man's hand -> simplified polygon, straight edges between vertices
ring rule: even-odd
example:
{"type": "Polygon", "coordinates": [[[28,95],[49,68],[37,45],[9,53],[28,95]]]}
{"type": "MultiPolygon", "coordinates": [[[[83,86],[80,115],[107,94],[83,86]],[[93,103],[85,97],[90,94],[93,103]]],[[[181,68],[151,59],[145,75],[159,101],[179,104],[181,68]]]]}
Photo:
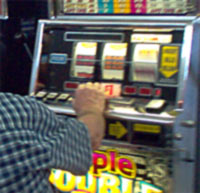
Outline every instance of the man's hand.
{"type": "Polygon", "coordinates": [[[99,83],[88,83],[84,84],[81,84],[78,88],[75,93],[75,99],[73,105],[78,117],[79,116],[84,115],[84,113],[92,112],[97,113],[102,113],[104,112],[105,104],[105,99],[104,90],[99,83]]]}
{"type": "Polygon", "coordinates": [[[97,149],[101,143],[101,141],[104,135],[105,125],[105,120],[103,115],[105,107],[105,97],[104,92],[100,84],[98,83],[86,83],[88,84],[83,84],[79,86],[75,93],[75,99],[73,103],[73,106],[77,114],[77,118],[85,124],[88,128],[88,130],[90,134],[92,147],[93,149],[97,149]]]}

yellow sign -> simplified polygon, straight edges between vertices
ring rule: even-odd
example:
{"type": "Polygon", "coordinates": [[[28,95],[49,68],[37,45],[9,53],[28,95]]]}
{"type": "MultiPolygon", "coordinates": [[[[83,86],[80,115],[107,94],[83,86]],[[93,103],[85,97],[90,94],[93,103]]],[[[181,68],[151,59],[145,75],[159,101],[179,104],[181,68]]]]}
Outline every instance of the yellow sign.
{"type": "Polygon", "coordinates": [[[127,132],[127,130],[121,122],[117,121],[118,122],[109,124],[108,129],[109,135],[110,135],[114,136],[118,139],[122,138],[127,132]]]}
{"type": "Polygon", "coordinates": [[[82,47],[87,48],[93,48],[93,46],[96,50],[97,43],[93,43],[83,42],[81,43],[82,47]]]}
{"type": "Polygon", "coordinates": [[[169,78],[178,72],[178,67],[179,51],[179,47],[177,46],[164,46],[163,48],[162,46],[162,51],[161,62],[160,71],[164,77],[169,78]]]}
{"type": "Polygon", "coordinates": [[[157,125],[153,125],[139,124],[134,124],[133,126],[133,130],[139,132],[151,133],[158,134],[161,132],[161,126],[157,125]]]}

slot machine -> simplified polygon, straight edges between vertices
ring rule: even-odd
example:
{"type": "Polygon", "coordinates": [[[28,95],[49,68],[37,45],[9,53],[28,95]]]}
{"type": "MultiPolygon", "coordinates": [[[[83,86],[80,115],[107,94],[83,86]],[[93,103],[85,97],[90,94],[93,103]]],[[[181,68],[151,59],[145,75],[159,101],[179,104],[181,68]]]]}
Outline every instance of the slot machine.
{"type": "Polygon", "coordinates": [[[50,18],[64,19],[69,16],[72,17],[77,16],[103,16],[108,15],[114,17],[117,15],[148,15],[152,16],[155,15],[195,15],[199,9],[199,0],[142,0],[49,0],[48,2],[49,14],[50,18]]]}
{"type": "MultiPolygon", "coordinates": [[[[4,48],[4,46],[2,40],[2,22],[8,18],[8,15],[7,4],[6,0],[0,0],[0,30],[1,28],[0,33],[0,51],[1,49],[0,53],[1,53],[3,52],[4,48]]],[[[2,53],[0,56],[0,62],[2,59],[2,55],[3,57],[2,53]]]]}
{"type": "Polygon", "coordinates": [[[106,121],[105,137],[99,150],[93,152],[93,164],[86,176],[75,176],[66,171],[52,169],[49,180],[60,192],[84,193],[195,193],[200,191],[198,183],[199,173],[194,171],[200,167],[197,163],[198,149],[195,145],[200,143],[197,139],[200,135],[195,127],[197,120],[198,89],[193,79],[198,79],[198,68],[199,58],[196,52],[199,51],[199,19],[194,16],[197,11],[195,6],[198,2],[182,0],[178,1],[142,0],[125,1],[107,0],[66,0],[58,1],[48,0],[48,15],[51,20],[39,20],[29,90],[30,95],[43,102],[52,110],[60,116],[76,116],[75,112],[72,107],[73,93],[79,84],[87,82],[100,82],[104,87],[104,91],[108,98],[108,107],[105,113],[106,121]]]}
{"type": "Polygon", "coordinates": [[[76,20],[40,20],[38,26],[29,91],[30,95],[43,102],[52,110],[60,116],[76,116],[72,106],[73,93],[79,84],[87,82],[100,82],[103,86],[108,99],[108,107],[105,113],[106,121],[106,127],[105,136],[100,149],[93,153],[93,164],[86,176],[74,176],[66,171],[52,169],[49,181],[62,192],[135,193],[196,193],[195,185],[196,151],[196,143],[197,131],[194,127],[197,120],[197,104],[198,88],[194,79],[198,76],[198,69],[199,57],[197,53],[199,49],[199,19],[193,16],[177,17],[170,16],[162,17],[126,17],[112,18],[106,17],[102,20],[88,19],[76,20]]]}

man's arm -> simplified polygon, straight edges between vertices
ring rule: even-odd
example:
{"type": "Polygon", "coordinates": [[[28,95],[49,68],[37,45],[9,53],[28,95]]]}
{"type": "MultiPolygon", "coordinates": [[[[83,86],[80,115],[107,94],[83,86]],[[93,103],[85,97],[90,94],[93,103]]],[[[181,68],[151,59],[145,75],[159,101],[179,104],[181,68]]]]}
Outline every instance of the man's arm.
{"type": "Polygon", "coordinates": [[[0,162],[0,190],[6,192],[19,192],[26,189],[24,192],[31,192],[36,189],[41,190],[48,187],[48,183],[47,179],[49,174],[49,170],[53,168],[65,170],[69,171],[76,175],[83,175],[87,173],[92,163],[92,152],[91,143],[94,149],[98,147],[104,132],[104,120],[103,116],[104,104],[104,96],[99,95],[99,92],[92,88],[78,88],[76,94],[74,104],[78,119],[70,118],[66,116],[62,118],[58,117],[43,104],[30,97],[22,97],[18,95],[14,95],[9,93],[0,93],[0,101],[1,105],[0,112],[0,153],[1,157],[0,162]]]}
{"type": "Polygon", "coordinates": [[[97,149],[100,146],[101,142],[101,141],[104,135],[105,121],[102,113],[97,112],[91,113],[93,112],[84,114],[83,115],[78,117],[79,120],[85,124],[88,128],[89,133],[90,135],[91,141],[91,145],[93,150],[97,149]]]}
{"type": "Polygon", "coordinates": [[[86,83],[88,84],[83,84],[79,86],[79,87],[76,91],[75,95],[74,108],[77,114],[78,120],[79,120],[85,124],[88,128],[89,134],[90,134],[92,149],[94,150],[98,148],[104,135],[105,125],[104,113],[105,105],[105,97],[104,92],[100,84],[96,83],[92,84],[93,83],[86,83]]]}

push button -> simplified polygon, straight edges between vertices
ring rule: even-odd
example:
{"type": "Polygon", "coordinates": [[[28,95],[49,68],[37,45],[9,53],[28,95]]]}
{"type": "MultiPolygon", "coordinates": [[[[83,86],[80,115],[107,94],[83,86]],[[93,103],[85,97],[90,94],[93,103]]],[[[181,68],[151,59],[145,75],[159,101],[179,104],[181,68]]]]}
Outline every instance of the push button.
{"type": "Polygon", "coordinates": [[[58,101],[62,102],[67,101],[68,97],[69,99],[70,94],[66,93],[62,93],[64,94],[60,94],[57,98],[57,102],[58,101]]]}
{"type": "Polygon", "coordinates": [[[117,105],[125,105],[128,106],[126,105],[130,106],[134,103],[135,99],[133,98],[126,98],[121,97],[117,98],[113,98],[109,100],[109,104],[110,103],[117,105]]]}
{"type": "Polygon", "coordinates": [[[71,96],[68,98],[68,103],[72,103],[74,98],[71,96]]]}
{"type": "Polygon", "coordinates": [[[38,99],[43,99],[47,94],[47,92],[43,91],[39,91],[41,92],[36,93],[35,97],[38,99]]]}
{"type": "Polygon", "coordinates": [[[48,100],[55,100],[58,95],[58,93],[54,92],[50,93],[46,96],[47,101],[48,100]]]}
{"type": "Polygon", "coordinates": [[[146,111],[150,113],[161,113],[166,105],[166,101],[162,99],[154,99],[150,101],[145,107],[146,111]]]}

